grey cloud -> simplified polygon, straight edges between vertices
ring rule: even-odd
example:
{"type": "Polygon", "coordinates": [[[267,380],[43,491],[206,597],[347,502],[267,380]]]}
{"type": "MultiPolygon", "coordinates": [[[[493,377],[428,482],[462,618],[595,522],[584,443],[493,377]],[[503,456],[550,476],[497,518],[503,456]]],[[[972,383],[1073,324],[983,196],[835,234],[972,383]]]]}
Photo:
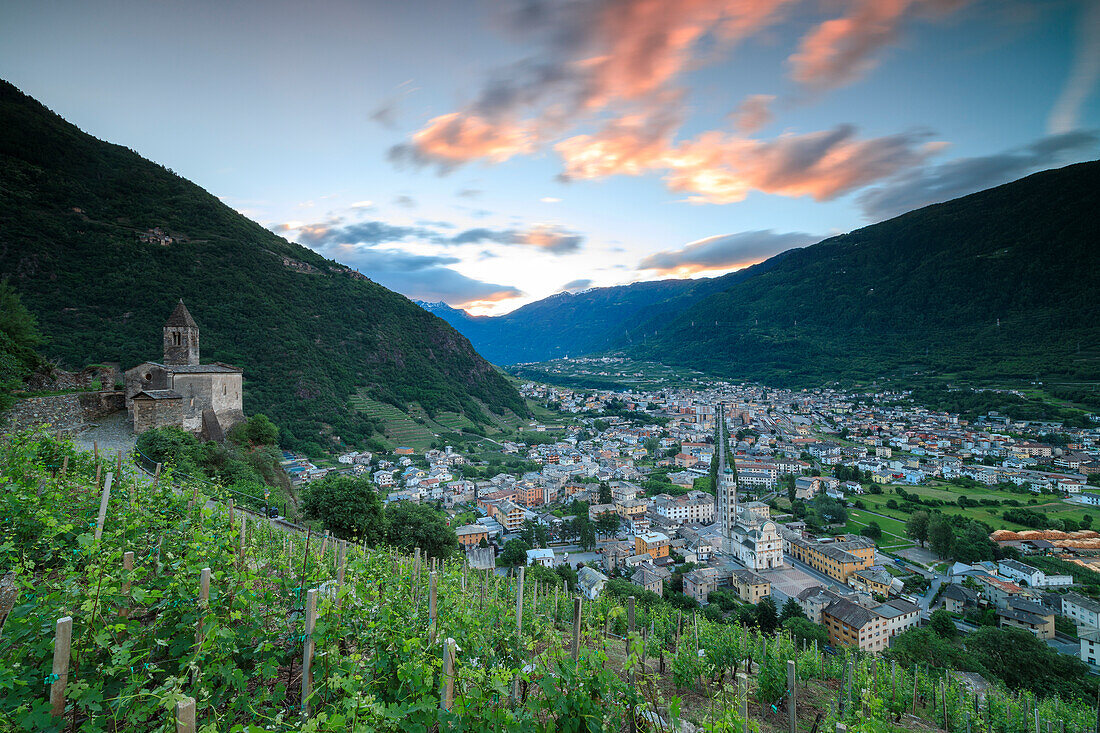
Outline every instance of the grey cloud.
{"type": "Polygon", "coordinates": [[[556,254],[564,254],[578,250],[584,241],[583,235],[557,227],[538,226],[523,230],[516,229],[496,230],[485,228],[468,229],[456,235],[449,240],[451,244],[466,244],[488,242],[507,245],[531,246],[556,254]]]}
{"type": "Polygon", "coordinates": [[[957,159],[937,165],[914,169],[860,194],[857,200],[865,216],[874,222],[931,204],[945,201],[1008,182],[1042,169],[1062,164],[1071,159],[1096,156],[1099,138],[1096,131],[1076,131],[1042,138],[1028,145],[992,155],[957,159]]]}
{"type": "Polygon", "coordinates": [[[404,208],[414,208],[418,205],[415,199],[410,196],[402,194],[394,197],[393,203],[404,208]]]}
{"type": "Polygon", "coordinates": [[[445,266],[457,263],[458,259],[453,257],[416,255],[398,250],[377,249],[363,246],[337,245],[323,249],[325,255],[355,268],[380,284],[413,299],[429,301],[443,301],[456,307],[473,302],[505,300],[523,295],[522,291],[512,286],[490,283],[471,278],[445,266]]]}
{"type": "Polygon", "coordinates": [[[799,232],[779,233],[770,230],[756,230],[727,235],[717,235],[693,242],[680,249],[659,252],[642,259],[637,268],[641,270],[654,270],[664,273],[679,271],[695,272],[705,270],[729,268],[762,260],[789,249],[806,246],[820,240],[818,236],[799,232]]]}
{"type": "Polygon", "coordinates": [[[590,279],[577,279],[567,283],[560,288],[558,292],[575,292],[587,289],[591,286],[593,281],[590,279]]]}

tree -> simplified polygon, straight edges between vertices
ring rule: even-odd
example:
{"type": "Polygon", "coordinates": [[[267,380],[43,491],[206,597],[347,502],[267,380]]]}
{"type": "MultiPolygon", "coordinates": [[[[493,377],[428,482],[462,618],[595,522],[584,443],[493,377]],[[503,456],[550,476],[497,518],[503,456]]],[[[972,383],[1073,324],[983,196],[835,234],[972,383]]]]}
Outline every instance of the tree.
{"type": "Polygon", "coordinates": [[[821,646],[827,645],[829,641],[828,631],[825,626],[811,622],[805,616],[788,618],[782,625],[790,633],[797,646],[801,646],[804,640],[807,645],[812,645],[815,641],[821,646]]]}
{"type": "Polygon", "coordinates": [[[779,625],[779,618],[777,609],[775,603],[770,597],[766,597],[756,604],[756,613],[755,613],[757,624],[761,631],[766,634],[773,634],[779,625]]]}
{"type": "Polygon", "coordinates": [[[279,429],[267,416],[261,413],[257,413],[247,420],[246,437],[253,445],[278,445],[279,429]]]}
{"type": "Polygon", "coordinates": [[[928,512],[921,510],[913,513],[907,522],[906,527],[906,536],[919,542],[923,548],[928,538],[930,516],[928,512]]]}
{"type": "Polygon", "coordinates": [[[401,501],[389,505],[386,510],[389,543],[410,553],[417,546],[430,557],[445,559],[453,553],[457,546],[457,539],[454,529],[448,526],[443,514],[432,507],[405,501],[401,501]]]}
{"type": "Polygon", "coordinates": [[[576,537],[578,545],[587,550],[596,547],[596,536],[595,529],[586,512],[576,516],[572,522],[572,534],[576,537]]]}
{"type": "Polygon", "coordinates": [[[497,565],[502,566],[514,567],[521,565],[526,565],[527,560],[526,556],[526,552],[531,549],[529,544],[522,539],[517,538],[508,541],[502,550],[500,555],[497,559],[497,565]]]}
{"type": "Polygon", "coordinates": [[[928,529],[928,542],[932,551],[942,558],[949,558],[954,550],[955,540],[954,530],[947,518],[940,512],[930,518],[928,529]]]}
{"type": "Polygon", "coordinates": [[[864,536],[877,541],[882,539],[882,530],[879,524],[872,519],[865,528],[864,526],[860,531],[860,535],[864,536]]]}
{"type": "Polygon", "coordinates": [[[617,513],[609,512],[605,512],[599,516],[596,522],[596,529],[601,533],[606,536],[614,534],[619,529],[621,518],[617,513]]]}
{"type": "Polygon", "coordinates": [[[942,608],[935,611],[931,616],[929,623],[929,627],[938,635],[942,638],[951,639],[958,635],[958,630],[950,613],[942,608]]]}
{"type": "Polygon", "coordinates": [[[330,475],[311,484],[303,497],[302,508],[307,518],[320,520],[325,528],[340,539],[359,541],[365,540],[372,547],[386,540],[387,523],[381,500],[369,479],[340,475],[330,475]]]}
{"type": "Polygon", "coordinates": [[[613,504],[613,499],[610,487],[607,482],[600,482],[598,490],[599,504],[613,504]]]}
{"type": "Polygon", "coordinates": [[[525,521],[520,533],[520,537],[532,547],[545,547],[548,543],[548,532],[546,526],[532,520],[525,521]]]}
{"type": "Polygon", "coordinates": [[[806,618],[806,615],[802,608],[793,597],[788,597],[783,606],[779,618],[780,622],[785,622],[790,619],[795,618],[806,618]]]}

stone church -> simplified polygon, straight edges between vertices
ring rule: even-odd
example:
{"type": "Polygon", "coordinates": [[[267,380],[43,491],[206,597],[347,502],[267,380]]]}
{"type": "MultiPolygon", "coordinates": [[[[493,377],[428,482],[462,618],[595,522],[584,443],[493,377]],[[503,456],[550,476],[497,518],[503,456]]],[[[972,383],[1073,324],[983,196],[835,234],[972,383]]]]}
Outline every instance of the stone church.
{"type": "Polygon", "coordinates": [[[138,434],[157,427],[176,426],[198,435],[205,440],[222,440],[226,431],[244,418],[242,398],[243,370],[225,363],[200,364],[199,328],[181,299],[163,327],[163,363],[145,362],[125,372],[126,406],[132,415],[134,432],[138,434]]]}

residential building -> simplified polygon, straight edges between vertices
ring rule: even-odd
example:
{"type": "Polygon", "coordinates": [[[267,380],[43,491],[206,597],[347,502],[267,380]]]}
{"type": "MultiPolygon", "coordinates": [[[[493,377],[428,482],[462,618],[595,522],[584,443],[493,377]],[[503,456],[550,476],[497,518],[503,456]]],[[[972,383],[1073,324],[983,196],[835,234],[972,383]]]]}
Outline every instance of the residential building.
{"type": "Polygon", "coordinates": [[[770,581],[763,577],[749,570],[741,569],[734,569],[731,573],[731,585],[737,592],[740,599],[747,603],[756,604],[762,599],[770,596],[770,581]]]}
{"type": "Polygon", "coordinates": [[[578,573],[577,588],[584,596],[590,600],[595,600],[601,593],[609,579],[606,575],[590,567],[584,567],[578,573]]]}
{"type": "Polygon", "coordinates": [[[893,598],[875,607],[874,612],[884,619],[887,637],[892,638],[910,629],[915,627],[919,624],[920,610],[919,606],[899,598],[893,598]]]}
{"type": "Polygon", "coordinates": [[[538,565],[549,568],[553,566],[554,558],[554,554],[552,549],[544,548],[535,548],[526,551],[526,561],[528,566],[538,565]]]}
{"type": "Polygon", "coordinates": [[[874,543],[869,538],[853,535],[843,535],[833,540],[807,540],[788,534],[785,539],[788,553],[796,559],[842,583],[848,584],[850,574],[866,569],[874,564],[874,543]]]}
{"type": "Polygon", "coordinates": [[[1088,628],[1079,632],[1079,637],[1080,649],[1079,653],[1080,659],[1088,664],[1095,670],[1100,663],[1100,629],[1092,628],[1088,628]]]}
{"type": "Polygon", "coordinates": [[[978,602],[978,593],[972,589],[964,586],[952,583],[946,586],[941,596],[943,602],[943,606],[948,612],[961,614],[967,608],[971,608],[976,606],[978,602]]]}
{"type": "Polygon", "coordinates": [[[483,525],[472,524],[460,527],[455,530],[458,541],[464,548],[477,547],[483,540],[488,542],[488,531],[483,525]]]}
{"type": "Polygon", "coordinates": [[[998,573],[1010,580],[1035,588],[1044,587],[1062,587],[1072,585],[1073,581],[1072,575],[1048,575],[1042,570],[1015,560],[1007,559],[998,562],[998,573]]]}
{"type": "Polygon", "coordinates": [[[683,592],[700,603],[706,603],[710,593],[717,589],[717,571],[712,568],[699,568],[683,574],[683,592]]]}
{"type": "Polygon", "coordinates": [[[1006,607],[997,609],[996,615],[999,627],[1011,627],[1024,629],[1030,631],[1040,639],[1046,640],[1054,638],[1055,632],[1055,614],[1053,610],[1038,604],[1016,598],[1010,598],[1006,607]]]}
{"type": "Polygon", "coordinates": [[[635,536],[635,554],[649,554],[651,558],[656,559],[668,556],[670,540],[668,536],[659,532],[648,532],[635,536]]]}
{"type": "Polygon", "coordinates": [[[1078,627],[1100,628],[1100,603],[1092,599],[1072,591],[1062,596],[1061,601],[1061,611],[1063,615],[1073,620],[1078,627]]]}
{"type": "Polygon", "coordinates": [[[990,575],[981,574],[973,576],[982,586],[984,595],[996,608],[1001,609],[1009,608],[1009,599],[1016,598],[1024,600],[1032,599],[1032,593],[1018,585],[990,575]]]}
{"type": "Polygon", "coordinates": [[[658,595],[663,596],[663,581],[662,576],[656,573],[653,569],[641,565],[632,575],[630,579],[632,583],[641,587],[658,595]]]}
{"type": "Polygon", "coordinates": [[[837,599],[824,608],[821,613],[821,622],[827,627],[831,644],[845,646],[854,646],[862,650],[874,653],[880,652],[888,646],[889,635],[887,620],[873,610],[866,608],[846,599],[837,599]]]}

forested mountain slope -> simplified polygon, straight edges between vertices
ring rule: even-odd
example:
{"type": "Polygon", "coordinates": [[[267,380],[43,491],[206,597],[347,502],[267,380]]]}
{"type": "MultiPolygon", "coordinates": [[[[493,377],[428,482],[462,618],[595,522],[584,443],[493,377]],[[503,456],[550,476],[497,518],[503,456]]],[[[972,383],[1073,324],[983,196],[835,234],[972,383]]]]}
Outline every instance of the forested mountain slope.
{"type": "Polygon", "coordinates": [[[448,409],[484,420],[479,401],[495,409],[527,412],[517,392],[457,331],[401,296],[250,221],[196,185],[125,148],[88,136],[6,82],[0,82],[0,276],[9,279],[50,339],[41,352],[70,366],[114,360],[126,367],[161,357],[161,326],[182,297],[201,328],[203,361],[226,361],[245,369],[245,411],[266,413],[283,428],[283,444],[292,446],[336,435],[349,442],[368,435],[374,426],[349,406],[348,397],[361,387],[379,399],[403,406],[416,400],[430,413],[448,409]]]}
{"type": "Polygon", "coordinates": [[[810,385],[831,379],[940,375],[983,381],[1034,379],[1092,382],[1100,378],[1100,162],[1089,162],[1035,174],[1019,181],[909,213],[787,254],[780,263],[732,287],[698,301],[673,318],[657,319],[637,327],[626,347],[634,356],[745,379],[759,379],[775,384],[810,385]]]}

